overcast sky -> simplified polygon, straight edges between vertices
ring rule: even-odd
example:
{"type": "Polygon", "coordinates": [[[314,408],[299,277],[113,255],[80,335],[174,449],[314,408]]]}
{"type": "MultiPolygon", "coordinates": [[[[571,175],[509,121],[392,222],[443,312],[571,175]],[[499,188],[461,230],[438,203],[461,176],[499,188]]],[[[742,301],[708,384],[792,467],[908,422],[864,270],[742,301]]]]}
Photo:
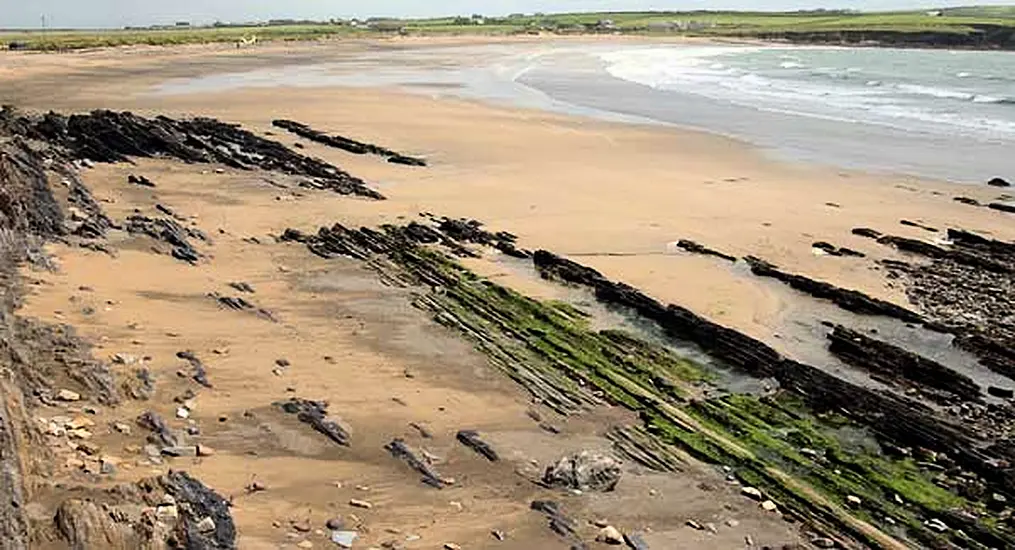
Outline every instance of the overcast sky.
{"type": "Polygon", "coordinates": [[[0,28],[40,27],[43,15],[49,27],[115,27],[171,23],[177,21],[208,23],[218,20],[232,22],[286,18],[326,19],[336,17],[399,16],[430,16],[475,13],[494,14],[604,10],[753,9],[776,10],[822,8],[846,8],[870,10],[917,8],[956,5],[1011,4],[1014,0],[972,0],[954,2],[929,0],[732,0],[705,1],[697,0],[27,0],[26,0],[0,0],[0,28]]]}

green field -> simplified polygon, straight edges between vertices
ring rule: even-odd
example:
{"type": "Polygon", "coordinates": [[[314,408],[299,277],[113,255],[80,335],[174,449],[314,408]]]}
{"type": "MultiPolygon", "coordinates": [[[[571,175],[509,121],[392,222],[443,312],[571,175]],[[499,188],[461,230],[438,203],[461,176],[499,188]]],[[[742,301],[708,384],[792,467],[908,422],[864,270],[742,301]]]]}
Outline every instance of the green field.
{"type": "Polygon", "coordinates": [[[377,37],[403,34],[419,36],[618,33],[641,35],[689,35],[693,36],[781,38],[792,40],[827,42],[868,40],[902,44],[1015,48],[1015,6],[952,8],[936,12],[923,11],[864,13],[823,11],[783,13],[753,12],[644,12],[523,15],[477,20],[465,17],[415,20],[389,20],[364,22],[355,27],[345,23],[331,23],[236,27],[193,27],[161,29],[88,31],[0,31],[0,43],[30,50],[55,51],[140,44],[155,45],[230,42],[256,36],[259,41],[306,40],[358,37],[377,37]]]}

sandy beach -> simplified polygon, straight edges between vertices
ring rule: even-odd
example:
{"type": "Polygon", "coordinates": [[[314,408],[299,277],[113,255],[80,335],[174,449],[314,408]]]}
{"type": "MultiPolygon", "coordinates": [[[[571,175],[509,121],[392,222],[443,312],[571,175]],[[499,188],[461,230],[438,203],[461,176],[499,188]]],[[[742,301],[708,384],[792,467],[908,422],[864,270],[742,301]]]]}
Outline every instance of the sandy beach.
{"type": "MultiPolygon", "coordinates": [[[[423,213],[480,220],[492,231],[511,231],[526,250],[547,249],[764,343],[790,358],[811,359],[808,338],[823,307],[776,281],[752,276],[744,266],[680,251],[673,244],[686,238],[738,257],[755,256],[786,270],[905,307],[916,307],[879,261],[906,256],[850,231],[860,226],[918,240],[935,237],[901,219],[936,228],[961,227],[1001,241],[1015,240],[1010,214],[954,201],[958,195],[989,204],[1000,190],[781,161],[731,138],[665,127],[611,122],[450,97],[430,97],[389,88],[284,86],[173,95],[151,93],[165,80],[326,60],[331,64],[372,49],[413,49],[417,41],[270,45],[244,50],[221,46],[105,50],[59,55],[4,54],[0,60],[1,100],[24,110],[74,112],[107,109],[173,117],[212,117],[233,123],[348,171],[388,198],[374,201],[297,188],[285,176],[153,158],[83,169],[80,176],[110,217],[118,220],[161,203],[209,236],[196,267],[154,253],[148,238],[119,233],[108,238],[111,255],[64,243],[47,245],[57,270],[21,270],[28,289],[17,315],[74,327],[121,381],[143,363],[157,379],[154,397],[97,410],[94,443],[121,462],[116,475],[97,479],[64,464],[78,453],[68,447],[54,448],[53,476],[27,475],[41,503],[71,484],[100,488],[184,468],[231,501],[239,548],[331,548],[324,523],[335,516],[360,535],[355,547],[416,548],[556,548],[564,545],[528,507],[549,490],[527,481],[568,451],[610,448],[603,427],[636,420],[637,414],[612,405],[569,419],[541,410],[561,431],[557,435],[540,428],[526,412],[538,405],[472,346],[413,307],[408,290],[382,284],[374,273],[353,260],[326,260],[271,238],[292,227],[309,233],[338,222],[350,228],[406,223],[423,213]],[[128,423],[147,410],[157,410],[181,429],[196,425],[209,456],[147,461],[141,436],[103,428],[128,423]],[[272,128],[274,119],[288,119],[427,159],[427,168],[393,165],[371,155],[352,155],[272,128]],[[293,396],[328,401],[329,411],[350,427],[355,444],[340,449],[271,405],[293,396]],[[456,483],[441,491],[428,490],[383,448],[395,436],[426,450],[456,483]],[[208,293],[230,294],[235,281],[253,286],[252,302],[276,315],[278,322],[220,308],[208,293]],[[205,362],[213,387],[189,399],[178,352],[191,349],[205,362]],[[478,429],[499,451],[504,460],[488,464],[453,439],[461,429],[478,429]],[[863,258],[816,254],[812,244],[821,240],[859,252],[863,258]],[[151,178],[154,189],[127,184],[131,173],[151,178]],[[188,401],[188,419],[175,418],[181,401],[188,401]],[[351,498],[370,502],[370,510],[349,507],[351,498]],[[424,438],[410,423],[426,427],[433,439],[424,438]],[[509,534],[501,543],[490,536],[493,530],[509,534]],[[244,490],[256,481],[264,491],[244,490]]],[[[689,459],[683,473],[658,473],[632,467],[616,492],[560,497],[576,515],[641,532],[652,548],[742,548],[781,547],[807,539],[797,526],[761,509],[714,467],[689,459]],[[714,526],[710,531],[687,528],[687,520],[714,526]]],[[[505,256],[487,254],[464,263],[478,274],[530,296],[590,302],[588,295],[554,286],[505,256]]],[[[57,407],[40,407],[32,416],[47,418],[68,413],[57,407]]],[[[63,548],[56,537],[32,547],[63,548]]]]}

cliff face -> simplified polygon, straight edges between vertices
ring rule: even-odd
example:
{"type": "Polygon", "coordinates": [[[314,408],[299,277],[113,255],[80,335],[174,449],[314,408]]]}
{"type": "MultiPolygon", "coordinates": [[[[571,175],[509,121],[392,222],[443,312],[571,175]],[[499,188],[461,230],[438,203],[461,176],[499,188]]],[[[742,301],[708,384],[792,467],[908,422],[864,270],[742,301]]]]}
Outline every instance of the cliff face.
{"type": "Polygon", "coordinates": [[[781,40],[797,43],[818,43],[822,44],[871,45],[909,47],[994,49],[1015,50],[1015,27],[996,25],[972,25],[976,32],[964,34],[940,31],[927,31],[919,32],[880,30],[852,30],[785,32],[759,33],[755,37],[768,40],[781,40]]]}

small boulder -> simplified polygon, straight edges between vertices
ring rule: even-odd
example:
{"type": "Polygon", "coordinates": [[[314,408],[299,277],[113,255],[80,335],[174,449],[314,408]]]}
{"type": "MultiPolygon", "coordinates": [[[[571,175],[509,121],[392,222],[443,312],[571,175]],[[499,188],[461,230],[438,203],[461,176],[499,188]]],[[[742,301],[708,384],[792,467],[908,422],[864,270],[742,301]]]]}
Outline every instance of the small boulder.
{"type": "Polygon", "coordinates": [[[72,402],[79,401],[81,398],[80,394],[71,390],[67,389],[61,389],[56,395],[56,399],[67,402],[72,402]]]}
{"type": "Polygon", "coordinates": [[[769,512],[773,512],[777,510],[777,506],[772,500],[767,500],[762,502],[760,506],[764,510],[769,512]]]}
{"type": "Polygon", "coordinates": [[[987,184],[994,187],[1010,187],[1012,183],[1010,183],[1004,179],[999,177],[995,177],[988,181],[987,184]]]}
{"type": "MultiPolygon", "coordinates": [[[[341,548],[347,549],[352,548],[354,542],[358,536],[358,533],[353,531],[335,530],[331,533],[330,540],[335,544],[341,548]]],[[[331,522],[329,519],[329,525],[331,522]]]]}
{"type": "Polygon", "coordinates": [[[596,541],[611,545],[620,545],[624,543],[624,539],[622,534],[619,530],[612,526],[606,526],[600,530],[596,538],[596,541]]]}
{"type": "Polygon", "coordinates": [[[621,476],[621,464],[618,460],[607,454],[591,451],[584,451],[577,454],[560,459],[557,463],[547,468],[543,477],[543,482],[552,487],[564,488],[583,491],[598,491],[605,492],[612,491],[616,486],[621,476]]]}
{"type": "Polygon", "coordinates": [[[350,506],[365,509],[370,509],[374,506],[370,502],[362,500],[355,499],[351,499],[349,502],[350,506]]]}

